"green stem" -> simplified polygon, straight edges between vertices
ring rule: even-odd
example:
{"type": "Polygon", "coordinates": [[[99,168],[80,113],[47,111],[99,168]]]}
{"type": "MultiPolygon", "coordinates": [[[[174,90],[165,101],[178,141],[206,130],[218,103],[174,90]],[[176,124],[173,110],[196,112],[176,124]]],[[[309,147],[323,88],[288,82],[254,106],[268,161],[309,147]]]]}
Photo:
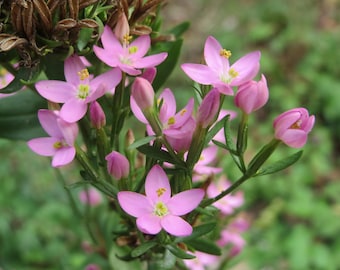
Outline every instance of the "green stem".
{"type": "Polygon", "coordinates": [[[78,161],[89,175],[90,175],[93,181],[98,181],[98,176],[95,169],[93,169],[93,168],[87,157],[85,153],[80,147],[76,146],[75,145],[76,149],[76,158],[78,161]]]}

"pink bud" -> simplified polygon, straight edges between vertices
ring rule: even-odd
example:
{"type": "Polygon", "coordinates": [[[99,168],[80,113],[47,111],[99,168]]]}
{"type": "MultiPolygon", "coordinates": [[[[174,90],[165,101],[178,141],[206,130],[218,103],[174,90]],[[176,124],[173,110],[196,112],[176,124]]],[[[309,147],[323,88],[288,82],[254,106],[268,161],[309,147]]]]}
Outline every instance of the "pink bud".
{"type": "Polygon", "coordinates": [[[155,67],[149,67],[151,68],[146,68],[142,74],[141,77],[147,80],[151,83],[152,83],[156,76],[157,70],[155,67]]]}
{"type": "Polygon", "coordinates": [[[235,97],[235,103],[237,107],[238,107],[247,114],[249,114],[259,109],[265,105],[269,97],[269,93],[265,76],[261,75],[261,80],[257,82],[255,81],[249,81],[239,86],[238,91],[235,97]]]}
{"type": "Polygon", "coordinates": [[[98,129],[99,129],[105,126],[106,122],[106,117],[104,112],[102,108],[98,102],[96,101],[95,101],[90,104],[90,119],[92,126],[93,126],[98,129]]]}
{"type": "Polygon", "coordinates": [[[300,148],[304,146],[307,141],[307,137],[309,132],[310,132],[314,125],[315,119],[314,115],[310,116],[308,112],[305,108],[296,108],[285,112],[280,115],[275,119],[273,124],[275,131],[275,138],[281,140],[287,145],[294,148],[300,148]]]}
{"type": "Polygon", "coordinates": [[[116,38],[117,37],[123,44],[129,42],[129,24],[126,16],[124,12],[121,12],[119,15],[117,23],[114,30],[116,38]]]}
{"type": "Polygon", "coordinates": [[[109,173],[110,174],[115,178],[118,180],[122,178],[127,178],[129,174],[129,162],[127,158],[118,152],[114,151],[113,151],[104,158],[107,160],[107,169],[109,173]]]}
{"type": "Polygon", "coordinates": [[[85,268],[85,270],[100,270],[101,269],[98,265],[94,264],[88,264],[85,268]]]}
{"type": "Polygon", "coordinates": [[[150,82],[147,80],[143,78],[139,77],[137,77],[133,83],[131,89],[131,94],[137,105],[142,111],[149,108],[153,107],[154,101],[154,91],[152,86],[150,82]]]}
{"type": "Polygon", "coordinates": [[[219,92],[217,88],[213,88],[204,98],[202,101],[198,110],[197,119],[197,123],[201,125],[204,129],[210,125],[215,121],[216,115],[219,109],[220,101],[220,96],[219,92]]]}
{"type": "Polygon", "coordinates": [[[102,198],[101,193],[94,188],[93,189],[92,187],[87,190],[84,190],[79,193],[79,198],[82,203],[87,204],[94,206],[100,204],[102,200],[102,198]]]}

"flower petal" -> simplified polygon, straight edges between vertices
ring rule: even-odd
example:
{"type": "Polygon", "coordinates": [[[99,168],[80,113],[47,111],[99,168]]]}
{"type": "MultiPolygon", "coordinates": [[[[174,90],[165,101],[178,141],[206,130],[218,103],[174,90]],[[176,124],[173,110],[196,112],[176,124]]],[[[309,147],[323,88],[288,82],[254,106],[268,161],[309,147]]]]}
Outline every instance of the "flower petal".
{"type": "Polygon", "coordinates": [[[57,150],[52,160],[52,166],[54,167],[58,167],[66,165],[72,162],[75,157],[76,153],[76,152],[75,148],[70,146],[71,147],[63,147],[57,150]]]}
{"type": "Polygon", "coordinates": [[[163,169],[158,165],[154,165],[149,172],[146,178],[145,184],[145,188],[146,196],[153,202],[155,202],[160,200],[166,203],[169,199],[171,195],[171,189],[168,178],[163,169]]]}
{"type": "Polygon", "coordinates": [[[187,190],[179,193],[175,195],[168,201],[167,206],[170,212],[174,215],[184,215],[190,212],[196,208],[204,197],[205,193],[203,189],[190,189],[192,190],[187,190]]]}
{"type": "Polygon", "coordinates": [[[158,53],[160,54],[156,54],[144,57],[139,59],[135,61],[134,66],[137,68],[149,68],[157,66],[164,61],[167,57],[167,53],[158,53]]]}
{"type": "Polygon", "coordinates": [[[67,122],[60,118],[56,120],[64,139],[68,145],[73,146],[76,138],[78,134],[78,125],[75,123],[71,123],[67,122]]]}
{"type": "Polygon", "coordinates": [[[241,84],[254,78],[258,72],[260,67],[259,61],[262,54],[258,51],[254,51],[242,57],[233,64],[230,68],[234,69],[238,74],[238,75],[231,83],[232,86],[236,86],[241,84]]]}
{"type": "Polygon", "coordinates": [[[64,136],[63,135],[57,123],[57,119],[59,118],[56,112],[51,110],[45,109],[40,109],[38,112],[38,116],[40,124],[47,133],[49,135],[52,137],[62,138],[64,136]]]}
{"type": "Polygon", "coordinates": [[[182,237],[186,236],[191,235],[192,231],[193,230],[191,225],[180,217],[172,215],[168,215],[164,217],[163,217],[161,221],[161,225],[165,231],[166,231],[170,234],[175,236],[182,237]]]}
{"type": "Polygon", "coordinates": [[[174,95],[170,88],[167,88],[163,90],[158,99],[159,103],[162,99],[162,105],[160,109],[159,117],[162,123],[166,123],[170,117],[175,115],[176,113],[176,100],[174,95]]]}
{"type": "Polygon", "coordinates": [[[209,67],[205,65],[199,64],[182,64],[181,67],[183,70],[187,75],[189,77],[193,80],[201,84],[208,85],[212,84],[218,81],[219,81],[218,75],[209,67]]]}
{"type": "Polygon", "coordinates": [[[96,89],[100,86],[98,85],[103,85],[103,86],[107,92],[113,92],[114,88],[118,85],[122,78],[122,75],[120,69],[116,68],[113,68],[113,69],[106,72],[94,78],[90,83],[90,88],[92,89],[96,89]]]}
{"type": "Polygon", "coordinates": [[[280,139],[286,144],[291,147],[296,148],[300,148],[304,146],[306,144],[307,140],[307,134],[304,130],[296,129],[288,129],[286,132],[281,135],[279,139],[280,139]]]}
{"type": "Polygon", "coordinates": [[[137,104],[132,95],[130,97],[130,107],[132,112],[139,121],[145,124],[148,124],[148,122],[139,106],[137,104]]]}
{"type": "Polygon", "coordinates": [[[118,55],[111,53],[116,51],[109,51],[95,45],[93,46],[93,50],[96,56],[102,61],[106,64],[111,67],[116,67],[118,66],[120,62],[118,57],[119,57],[118,55]]]}
{"type": "Polygon", "coordinates": [[[215,72],[219,73],[225,69],[223,68],[229,68],[229,63],[228,59],[225,58],[220,55],[222,48],[220,44],[214,37],[210,36],[206,39],[204,50],[204,57],[206,62],[208,66],[214,70],[215,72]]]}
{"type": "Polygon", "coordinates": [[[110,52],[121,53],[123,49],[121,44],[113,32],[111,28],[107,25],[104,28],[104,30],[101,36],[101,41],[103,46],[106,51],[110,52]]]}
{"type": "Polygon", "coordinates": [[[51,80],[44,80],[36,83],[35,86],[39,94],[45,98],[53,102],[59,103],[63,103],[65,102],[74,96],[77,90],[75,86],[69,83],[63,81],[51,80]]]}
{"type": "Polygon", "coordinates": [[[137,218],[136,222],[138,229],[144,233],[153,235],[158,234],[161,230],[162,228],[160,222],[160,218],[150,213],[145,215],[144,215],[137,218]]]}
{"type": "Polygon", "coordinates": [[[151,40],[149,35],[144,35],[140,36],[130,43],[129,48],[131,48],[133,47],[138,49],[135,52],[135,53],[130,54],[133,60],[134,59],[139,59],[143,57],[148,51],[151,45],[151,40]]]}
{"type": "Polygon", "coordinates": [[[145,215],[149,213],[152,213],[152,207],[149,201],[146,196],[143,195],[135,192],[127,191],[120,191],[122,192],[118,192],[117,197],[119,203],[122,209],[131,216],[138,217],[145,215]]]}
{"type": "Polygon", "coordinates": [[[55,143],[59,141],[59,139],[57,138],[48,137],[45,137],[41,138],[34,138],[27,142],[28,145],[31,150],[39,155],[44,156],[52,156],[56,153],[56,149],[54,146],[55,143]]]}
{"type": "Polygon", "coordinates": [[[82,100],[73,99],[71,100],[70,100],[63,105],[60,111],[60,117],[66,121],[71,123],[76,122],[82,118],[86,113],[87,109],[87,104],[82,100]]]}
{"type": "Polygon", "coordinates": [[[76,86],[79,85],[80,81],[80,76],[79,78],[78,72],[86,68],[85,64],[82,62],[80,57],[76,55],[72,55],[65,60],[64,67],[64,72],[65,78],[67,82],[72,84],[76,86]]]}

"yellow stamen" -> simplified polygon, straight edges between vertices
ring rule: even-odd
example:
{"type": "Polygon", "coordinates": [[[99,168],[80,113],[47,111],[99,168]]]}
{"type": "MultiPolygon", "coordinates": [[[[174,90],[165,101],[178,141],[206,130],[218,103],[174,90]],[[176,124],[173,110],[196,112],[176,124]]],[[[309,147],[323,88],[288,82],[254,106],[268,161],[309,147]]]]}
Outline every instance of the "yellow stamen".
{"type": "Polygon", "coordinates": [[[223,58],[229,59],[230,58],[232,54],[230,50],[222,49],[220,51],[220,56],[225,57],[223,58]]]}
{"type": "Polygon", "coordinates": [[[162,196],[164,193],[165,191],[166,193],[166,189],[164,188],[160,188],[156,190],[157,194],[158,197],[162,196]]]}
{"type": "Polygon", "coordinates": [[[80,80],[84,80],[88,78],[89,78],[90,75],[87,69],[84,69],[82,70],[77,73],[80,79],[80,80]]]}
{"type": "Polygon", "coordinates": [[[168,120],[168,125],[172,125],[176,122],[174,117],[170,117],[168,120]]]}
{"type": "Polygon", "coordinates": [[[231,78],[236,78],[238,75],[239,74],[235,69],[231,68],[230,70],[229,68],[228,74],[229,74],[231,78]]]}
{"type": "Polygon", "coordinates": [[[128,52],[129,50],[129,54],[133,54],[137,52],[138,51],[138,47],[136,46],[131,46],[130,48],[129,46],[128,52]]]}
{"type": "Polygon", "coordinates": [[[188,111],[186,109],[182,109],[180,113],[181,117],[182,116],[188,111]]]}
{"type": "Polygon", "coordinates": [[[302,122],[303,121],[299,120],[297,121],[289,127],[291,128],[289,129],[300,129],[301,128],[301,124],[302,122]]]}
{"type": "Polygon", "coordinates": [[[168,209],[164,203],[162,202],[157,202],[154,209],[154,214],[160,217],[162,217],[168,214],[168,209]]]}
{"type": "Polygon", "coordinates": [[[62,148],[62,142],[60,141],[58,141],[54,143],[53,146],[55,149],[59,149],[62,148]]]}
{"type": "Polygon", "coordinates": [[[85,99],[89,94],[90,87],[89,86],[89,85],[80,84],[78,88],[78,93],[77,97],[81,99],[85,99]]]}
{"type": "Polygon", "coordinates": [[[123,36],[123,40],[124,44],[128,45],[130,42],[132,38],[132,36],[128,34],[127,34],[123,36]]]}

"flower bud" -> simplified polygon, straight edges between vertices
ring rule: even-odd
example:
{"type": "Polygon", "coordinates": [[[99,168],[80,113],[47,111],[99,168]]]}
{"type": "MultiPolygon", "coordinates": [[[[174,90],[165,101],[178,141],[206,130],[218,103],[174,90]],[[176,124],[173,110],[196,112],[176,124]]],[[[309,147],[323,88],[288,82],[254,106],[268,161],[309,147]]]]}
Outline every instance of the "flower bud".
{"type": "Polygon", "coordinates": [[[119,15],[117,23],[114,30],[115,34],[116,37],[120,40],[122,44],[128,44],[129,40],[129,34],[130,28],[129,30],[129,25],[128,21],[124,12],[121,12],[119,15]]]}
{"type": "Polygon", "coordinates": [[[149,67],[148,69],[147,67],[141,75],[141,77],[147,80],[151,83],[152,83],[156,76],[157,70],[155,67],[149,67]]]}
{"type": "Polygon", "coordinates": [[[217,88],[213,88],[204,98],[202,101],[198,110],[197,119],[197,124],[199,124],[204,128],[206,128],[214,122],[216,118],[216,115],[219,109],[220,101],[220,97],[219,92],[217,88]]]}
{"type": "Polygon", "coordinates": [[[250,81],[243,84],[239,87],[235,97],[235,105],[241,109],[241,110],[247,114],[249,114],[259,109],[265,105],[269,97],[269,93],[265,76],[261,75],[261,80],[257,82],[255,81],[250,81]]]}
{"type": "Polygon", "coordinates": [[[94,206],[99,204],[102,202],[102,198],[101,193],[94,188],[93,189],[92,187],[87,190],[84,190],[79,193],[79,197],[80,201],[84,204],[88,204],[94,206]]]}
{"type": "Polygon", "coordinates": [[[275,138],[282,141],[287,145],[294,148],[300,148],[304,146],[307,140],[308,133],[310,132],[314,125],[315,119],[314,115],[310,116],[308,112],[305,108],[296,108],[285,112],[280,115],[275,119],[273,124],[275,131],[275,138]]]}
{"type": "Polygon", "coordinates": [[[90,104],[90,119],[92,126],[96,128],[97,129],[99,129],[105,126],[106,124],[106,117],[104,112],[102,108],[98,102],[96,101],[95,101],[90,104]]]}
{"type": "Polygon", "coordinates": [[[133,83],[131,89],[131,94],[137,105],[142,111],[153,107],[154,101],[154,91],[152,86],[150,82],[147,80],[143,78],[139,77],[137,77],[133,83]]]}
{"type": "Polygon", "coordinates": [[[127,158],[118,152],[114,151],[113,151],[104,158],[107,160],[107,167],[108,173],[118,180],[123,178],[127,178],[129,174],[129,162],[127,158]]]}

